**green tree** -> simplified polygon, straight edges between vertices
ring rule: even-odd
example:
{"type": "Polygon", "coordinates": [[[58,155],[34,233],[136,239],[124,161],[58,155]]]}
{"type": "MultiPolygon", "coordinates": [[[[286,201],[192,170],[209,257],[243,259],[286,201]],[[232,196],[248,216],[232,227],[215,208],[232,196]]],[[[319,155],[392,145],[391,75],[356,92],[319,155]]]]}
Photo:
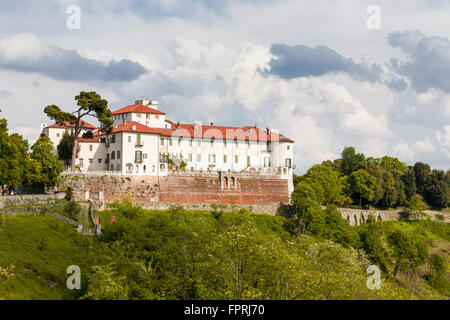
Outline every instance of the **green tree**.
{"type": "Polygon", "coordinates": [[[387,238],[389,246],[391,247],[395,261],[394,276],[396,276],[399,270],[402,263],[408,264],[412,271],[416,271],[417,266],[425,260],[428,254],[426,245],[423,240],[419,238],[415,239],[404,231],[400,230],[396,230],[389,234],[387,238]]]}
{"type": "Polygon", "coordinates": [[[417,193],[415,172],[413,167],[409,167],[407,171],[403,174],[402,178],[405,188],[405,195],[407,199],[409,199],[415,195],[417,193]]]}
{"type": "Polygon", "coordinates": [[[8,133],[7,123],[7,119],[0,119],[0,184],[6,184],[9,186],[15,186],[19,185],[22,181],[20,166],[20,153],[18,147],[10,137],[8,133]]]}
{"type": "Polygon", "coordinates": [[[53,145],[51,141],[48,137],[44,136],[39,138],[32,147],[31,159],[38,161],[41,165],[41,172],[39,178],[39,184],[43,187],[53,187],[58,184],[59,179],[59,175],[64,169],[63,164],[57,158],[53,153],[53,145]]]}
{"type": "Polygon", "coordinates": [[[10,140],[17,148],[19,155],[19,164],[18,169],[20,173],[21,180],[21,184],[25,186],[30,187],[36,186],[39,182],[42,168],[41,164],[38,160],[30,158],[29,150],[29,146],[28,141],[24,139],[21,135],[15,133],[15,134],[10,135],[10,140]]]}
{"type": "Polygon", "coordinates": [[[81,212],[81,208],[80,204],[74,201],[69,201],[64,208],[64,211],[67,217],[75,221],[78,221],[81,212]]]}
{"type": "Polygon", "coordinates": [[[349,175],[353,172],[357,170],[360,164],[365,158],[364,154],[360,153],[356,153],[356,152],[354,147],[345,147],[342,152],[341,155],[341,173],[344,175],[349,175]]]}
{"type": "Polygon", "coordinates": [[[359,204],[362,205],[362,198],[369,202],[373,200],[377,186],[376,178],[363,169],[359,169],[351,174],[349,178],[350,189],[354,197],[359,198],[359,204]]]}
{"type": "Polygon", "coordinates": [[[445,276],[447,269],[447,264],[445,258],[435,253],[433,253],[430,257],[429,263],[430,265],[430,273],[428,277],[429,282],[432,286],[437,288],[441,288],[447,285],[448,280],[445,277],[445,276]]]}
{"type": "Polygon", "coordinates": [[[50,105],[45,108],[44,111],[50,118],[60,123],[64,123],[66,121],[74,125],[73,147],[71,165],[72,170],[75,170],[75,161],[78,148],[78,139],[77,139],[81,132],[81,120],[86,117],[89,116],[95,117],[101,124],[101,131],[108,134],[112,132],[113,126],[113,120],[111,119],[112,113],[108,107],[108,102],[95,92],[85,92],[83,91],[75,97],[78,107],[73,113],[62,111],[59,106],[54,105],[50,105]]]}
{"type": "Polygon", "coordinates": [[[435,178],[429,178],[424,189],[423,194],[425,199],[433,208],[437,209],[441,209],[446,208],[449,201],[448,198],[448,188],[446,184],[442,181],[440,181],[435,178]]]}
{"type": "Polygon", "coordinates": [[[431,175],[431,170],[429,165],[422,162],[418,162],[414,164],[415,182],[417,190],[417,193],[423,195],[426,185],[431,175]]]}
{"type": "Polygon", "coordinates": [[[334,170],[327,166],[323,165],[313,165],[307,172],[304,177],[309,178],[313,181],[319,184],[323,190],[324,204],[340,204],[342,201],[342,186],[341,181],[338,175],[334,170]]]}
{"type": "MultiPolygon", "coordinates": [[[[70,132],[70,135],[67,129],[64,133],[62,138],[60,142],[57,147],[58,157],[60,161],[63,161],[64,165],[67,167],[71,166],[73,148],[74,144],[74,136],[73,132],[70,132]]],[[[80,146],[78,146],[76,154],[77,158],[80,150],[80,146]]]]}
{"type": "Polygon", "coordinates": [[[387,170],[396,171],[400,173],[404,173],[409,170],[408,169],[407,165],[396,157],[385,156],[383,157],[375,160],[377,164],[379,167],[387,170]]]}

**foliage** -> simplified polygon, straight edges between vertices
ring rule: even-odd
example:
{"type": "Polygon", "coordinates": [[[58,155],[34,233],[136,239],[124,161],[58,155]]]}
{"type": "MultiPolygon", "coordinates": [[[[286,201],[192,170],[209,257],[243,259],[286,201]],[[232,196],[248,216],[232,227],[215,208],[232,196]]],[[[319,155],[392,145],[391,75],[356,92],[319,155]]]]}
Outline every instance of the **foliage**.
{"type": "Polygon", "coordinates": [[[53,153],[53,147],[52,143],[48,137],[44,136],[35,142],[35,143],[31,148],[32,152],[31,155],[31,159],[41,162],[41,171],[39,177],[38,183],[42,186],[47,187],[54,187],[59,181],[59,175],[64,169],[63,165],[56,157],[53,153]]]}
{"type": "Polygon", "coordinates": [[[298,186],[294,191],[297,197],[303,193],[308,193],[308,197],[319,201],[322,205],[333,204],[348,207],[354,204],[377,207],[382,209],[412,206],[412,201],[418,201],[414,198],[417,194],[423,198],[427,205],[435,209],[443,209],[450,206],[450,170],[446,171],[436,169],[432,170],[428,164],[417,162],[414,166],[410,167],[396,157],[384,156],[380,158],[367,157],[361,153],[357,153],[354,147],[344,147],[340,159],[322,161],[322,165],[313,165],[306,174],[300,176],[294,175],[294,187],[298,186]],[[335,179],[339,176],[339,182],[335,179]],[[314,192],[310,193],[312,188],[314,192]]]}
{"type": "Polygon", "coordinates": [[[429,272],[428,280],[432,286],[438,289],[449,289],[449,283],[445,276],[447,269],[447,263],[443,257],[435,253],[430,256],[429,262],[430,266],[430,274],[429,272]]]}
{"type": "Polygon", "coordinates": [[[64,199],[67,201],[72,201],[74,197],[74,191],[73,187],[69,186],[68,185],[65,189],[65,195],[64,199]]]}
{"type": "Polygon", "coordinates": [[[74,201],[68,201],[65,207],[64,208],[65,215],[69,218],[75,221],[78,221],[81,212],[81,208],[80,204],[74,201]]]}
{"type": "Polygon", "coordinates": [[[396,276],[402,264],[406,264],[414,271],[416,271],[417,266],[424,261],[428,254],[426,245],[422,239],[418,238],[414,238],[406,232],[401,230],[397,230],[389,234],[387,239],[390,246],[393,251],[393,255],[395,262],[394,276],[396,276]]]}
{"type": "Polygon", "coordinates": [[[363,198],[367,201],[371,201],[375,197],[375,193],[377,186],[376,178],[363,169],[360,169],[350,174],[349,183],[351,192],[353,196],[359,199],[360,206],[363,198]]]}
{"type": "MultiPolygon", "coordinates": [[[[66,130],[64,133],[62,138],[60,142],[57,147],[58,157],[58,159],[62,161],[65,165],[66,166],[71,166],[73,147],[74,149],[74,135],[72,131],[70,133],[66,130]]],[[[78,146],[77,149],[77,157],[80,150],[80,146],[78,146]]]]}
{"type": "Polygon", "coordinates": [[[48,105],[44,110],[47,116],[60,123],[68,122],[74,125],[72,157],[71,164],[73,171],[75,168],[76,153],[78,149],[78,141],[77,139],[81,132],[81,125],[83,117],[91,116],[96,118],[101,123],[101,131],[108,134],[112,133],[113,126],[112,113],[108,107],[108,102],[95,92],[88,92],[82,91],[75,98],[78,107],[73,113],[62,111],[60,107],[55,105],[48,105]]]}

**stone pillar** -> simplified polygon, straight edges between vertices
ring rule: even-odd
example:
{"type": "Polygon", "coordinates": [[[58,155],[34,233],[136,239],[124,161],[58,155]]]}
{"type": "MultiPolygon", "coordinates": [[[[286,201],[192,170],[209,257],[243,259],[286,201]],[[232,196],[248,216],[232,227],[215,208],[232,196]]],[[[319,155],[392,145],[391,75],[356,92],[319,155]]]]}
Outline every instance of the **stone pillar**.
{"type": "Polygon", "coordinates": [[[104,195],[103,191],[99,191],[99,210],[104,210],[104,195]]]}

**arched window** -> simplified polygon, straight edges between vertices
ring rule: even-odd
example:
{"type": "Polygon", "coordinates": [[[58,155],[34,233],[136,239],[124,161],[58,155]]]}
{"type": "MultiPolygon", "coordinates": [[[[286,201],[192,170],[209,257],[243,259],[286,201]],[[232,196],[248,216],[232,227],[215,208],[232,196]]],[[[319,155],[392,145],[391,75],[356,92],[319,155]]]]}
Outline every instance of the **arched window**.
{"type": "Polygon", "coordinates": [[[128,173],[132,173],[133,171],[133,165],[130,163],[129,162],[126,166],[126,172],[128,173]]]}
{"type": "Polygon", "coordinates": [[[358,225],[358,220],[356,215],[354,215],[354,225],[358,225]]]}
{"type": "Polygon", "coordinates": [[[232,185],[234,189],[237,189],[236,178],[234,177],[231,178],[232,185]]]}
{"type": "Polygon", "coordinates": [[[110,171],[114,171],[115,169],[113,164],[111,164],[110,167],[110,171]]]}
{"type": "Polygon", "coordinates": [[[228,184],[229,182],[228,177],[224,177],[223,182],[223,188],[228,189],[229,189],[229,184],[228,184]]]}

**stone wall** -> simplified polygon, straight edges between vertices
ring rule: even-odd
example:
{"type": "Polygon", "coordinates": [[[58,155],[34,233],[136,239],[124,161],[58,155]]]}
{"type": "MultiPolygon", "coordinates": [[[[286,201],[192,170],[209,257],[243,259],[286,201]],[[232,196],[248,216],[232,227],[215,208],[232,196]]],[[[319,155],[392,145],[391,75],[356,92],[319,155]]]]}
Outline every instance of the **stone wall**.
{"type": "MultiPolygon", "coordinates": [[[[137,202],[137,204],[145,209],[160,210],[166,210],[173,206],[177,206],[181,205],[185,210],[202,210],[209,211],[213,210],[215,204],[197,203],[190,203],[168,202],[137,202]]],[[[276,215],[278,210],[279,206],[278,204],[254,205],[243,204],[235,205],[220,204],[216,206],[218,211],[230,212],[234,209],[238,209],[243,208],[251,212],[258,213],[264,213],[272,215],[276,215]]]]}
{"type": "Polygon", "coordinates": [[[5,196],[0,196],[0,208],[7,206],[17,206],[30,204],[39,204],[51,202],[55,202],[56,200],[61,199],[65,197],[65,193],[61,192],[62,193],[50,194],[29,194],[19,195],[9,196],[11,195],[5,196]]]}
{"type": "Polygon", "coordinates": [[[289,180],[280,178],[275,175],[263,175],[254,173],[206,172],[201,173],[191,172],[174,172],[164,177],[152,176],[122,175],[92,174],[78,173],[62,174],[61,190],[68,186],[73,186],[76,200],[86,200],[86,191],[88,191],[90,199],[97,201],[101,192],[105,201],[120,200],[130,196],[132,201],[146,203],[155,203],[159,202],[168,203],[200,204],[249,205],[270,206],[289,203],[289,180]]]}
{"type": "MultiPolygon", "coordinates": [[[[360,209],[338,208],[338,209],[342,216],[342,218],[349,222],[352,226],[361,224],[366,222],[369,217],[369,215],[373,215],[377,221],[381,221],[402,220],[402,215],[403,209],[391,210],[364,210],[360,209]]],[[[450,212],[442,212],[429,210],[425,210],[423,216],[418,215],[412,218],[419,218],[423,219],[429,217],[433,220],[440,221],[436,215],[442,215],[444,218],[444,222],[450,222],[450,212]]]]}

